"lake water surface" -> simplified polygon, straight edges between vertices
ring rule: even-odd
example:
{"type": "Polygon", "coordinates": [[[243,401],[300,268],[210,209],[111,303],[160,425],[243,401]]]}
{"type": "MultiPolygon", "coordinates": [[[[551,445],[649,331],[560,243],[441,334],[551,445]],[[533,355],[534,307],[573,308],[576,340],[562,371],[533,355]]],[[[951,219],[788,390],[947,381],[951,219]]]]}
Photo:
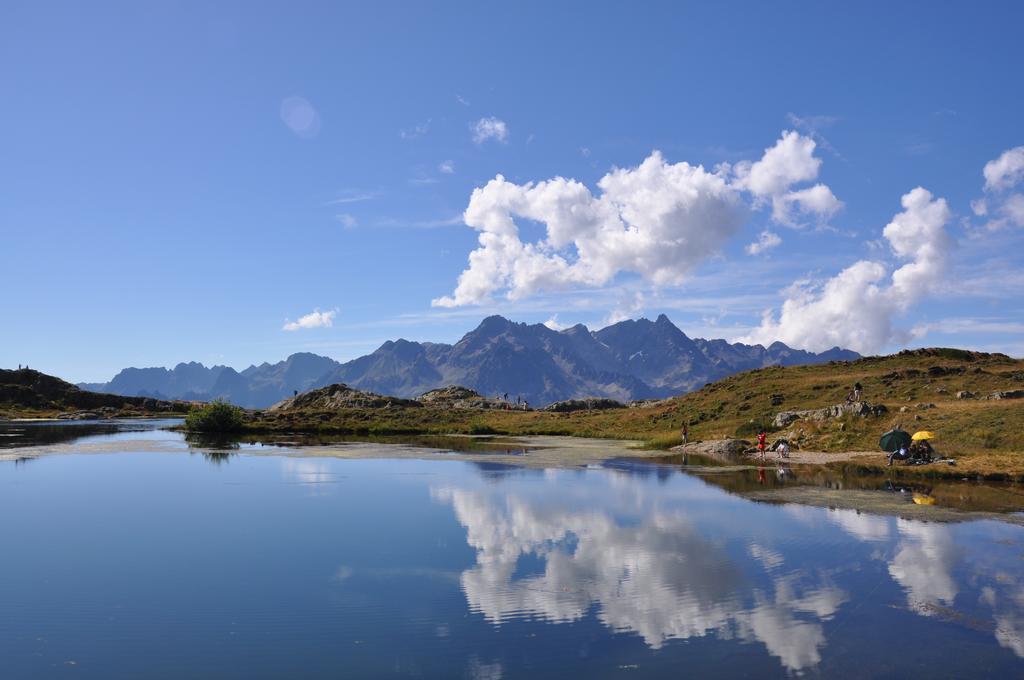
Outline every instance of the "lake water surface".
{"type": "Polygon", "coordinates": [[[1024,673],[1024,527],[1003,521],[930,522],[801,505],[756,503],[673,468],[643,463],[574,469],[532,469],[460,459],[355,459],[292,456],[288,448],[247,447],[218,452],[190,448],[177,433],[114,428],[59,444],[79,453],[0,462],[0,666],[1,677],[470,677],[820,676],[829,677],[1021,677],[1024,673]]]}

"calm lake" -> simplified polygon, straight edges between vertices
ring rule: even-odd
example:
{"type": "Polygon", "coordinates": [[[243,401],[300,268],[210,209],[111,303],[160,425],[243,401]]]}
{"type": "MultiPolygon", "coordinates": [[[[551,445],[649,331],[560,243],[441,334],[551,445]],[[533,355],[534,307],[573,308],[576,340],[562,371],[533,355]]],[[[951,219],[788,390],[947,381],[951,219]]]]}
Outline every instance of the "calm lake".
{"type": "Polygon", "coordinates": [[[0,676],[5,678],[360,677],[398,676],[491,678],[687,676],[1024,677],[1024,526],[997,520],[940,523],[794,504],[754,502],[675,467],[640,462],[573,469],[535,469],[462,459],[389,459],[386,444],[372,460],[297,456],[287,447],[246,446],[220,451],[191,447],[176,433],[113,423],[108,426],[60,424],[32,433],[23,425],[0,427],[0,517],[0,676]],[[24,444],[49,445],[51,455],[15,460],[24,444]]]}

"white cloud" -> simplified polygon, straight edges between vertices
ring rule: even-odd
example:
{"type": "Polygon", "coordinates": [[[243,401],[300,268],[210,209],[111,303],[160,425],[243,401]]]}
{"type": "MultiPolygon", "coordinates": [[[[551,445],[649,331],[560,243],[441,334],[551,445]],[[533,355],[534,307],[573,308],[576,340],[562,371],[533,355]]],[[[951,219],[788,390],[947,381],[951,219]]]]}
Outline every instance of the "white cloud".
{"type": "Polygon", "coordinates": [[[1020,194],[1011,194],[1004,202],[1002,208],[1002,212],[1011,223],[1019,227],[1024,227],[1024,195],[1020,194]]]}
{"type": "Polygon", "coordinates": [[[283,100],[280,107],[280,115],[282,120],[289,129],[298,136],[304,138],[312,138],[318,136],[320,129],[320,115],[308,100],[297,96],[290,96],[283,100]]]}
{"type": "Polygon", "coordinates": [[[339,197],[326,202],[325,205],[333,205],[353,203],[374,200],[380,196],[382,192],[376,191],[369,191],[352,189],[348,189],[342,191],[339,197]]]}
{"type": "Polygon", "coordinates": [[[442,161],[438,166],[438,171],[444,174],[455,174],[455,166],[454,161],[450,160],[442,161]]]}
{"type": "Polygon", "coordinates": [[[984,227],[991,231],[996,231],[1010,225],[1024,228],[1024,193],[1008,193],[1024,180],[1024,145],[1003,152],[998,158],[988,162],[983,169],[985,181],[983,189],[988,196],[971,202],[971,206],[975,215],[981,217],[991,217],[984,227]]]}
{"type": "MultiPolygon", "coordinates": [[[[777,222],[800,227],[800,220],[810,215],[820,222],[829,218],[843,205],[825,184],[794,190],[795,183],[816,179],[821,161],[814,157],[815,141],[786,130],[758,161],[719,166],[712,172],[685,162],[668,163],[657,150],[636,167],[613,169],[598,181],[598,195],[578,181],[559,177],[536,183],[515,184],[500,176],[473,191],[465,216],[466,224],[479,231],[479,247],[470,253],[468,266],[461,274],[453,294],[433,300],[433,305],[445,307],[485,303],[500,293],[512,301],[544,291],[609,285],[619,274],[636,275],[653,287],[681,284],[697,266],[716,255],[739,229],[753,208],[771,205],[777,222]],[[543,223],[544,235],[533,242],[521,240],[519,219],[543,223]]],[[[778,236],[770,233],[754,247],[758,253],[778,244],[778,236]]]]}
{"type": "Polygon", "coordinates": [[[331,310],[322,312],[317,309],[310,313],[302,316],[298,320],[293,322],[287,320],[281,330],[289,331],[293,331],[333,326],[333,322],[338,310],[331,310]]]}
{"type": "Polygon", "coordinates": [[[810,216],[820,223],[825,223],[843,207],[843,203],[837,199],[829,187],[823,184],[817,184],[809,188],[785,193],[772,199],[772,219],[781,224],[792,227],[799,227],[804,225],[799,219],[803,216],[810,216]]]}
{"type": "Polygon", "coordinates": [[[484,303],[503,289],[509,299],[517,299],[544,289],[556,289],[579,285],[605,285],[619,272],[634,272],[657,284],[678,283],[699,263],[714,253],[740,228],[747,211],[740,197],[721,174],[708,173],[700,166],[667,163],[656,151],[637,167],[613,170],[597,182],[602,194],[595,197],[581,182],[559,178],[533,184],[517,185],[500,176],[474,191],[464,215],[466,224],[480,231],[479,247],[469,255],[469,267],[461,274],[454,295],[433,301],[437,307],[484,303]],[[546,237],[534,243],[522,242],[515,217],[545,223],[546,237]]]}
{"type": "Polygon", "coordinates": [[[336,215],[336,218],[338,221],[344,228],[349,229],[355,228],[358,224],[357,219],[353,215],[345,213],[336,215]]]}
{"type": "Polygon", "coordinates": [[[483,117],[471,126],[474,143],[479,145],[491,139],[502,143],[506,143],[509,135],[507,124],[503,121],[494,117],[483,117]]]}
{"type": "Polygon", "coordinates": [[[809,181],[816,178],[822,161],[813,155],[816,145],[814,140],[792,131],[783,131],[782,136],[775,145],[765,150],[763,157],[757,162],[744,161],[737,163],[734,169],[739,185],[750,191],[757,196],[770,197],[782,195],[791,185],[804,181],[809,181]]]}
{"type": "Polygon", "coordinates": [[[766,313],[759,328],[741,340],[750,343],[770,343],[778,339],[792,346],[820,351],[837,345],[866,353],[875,352],[890,343],[908,337],[906,333],[893,328],[893,319],[937,286],[946,268],[952,243],[945,228],[952,215],[944,199],[936,199],[925,189],[918,187],[902,197],[903,210],[885,228],[883,233],[894,253],[909,262],[893,272],[888,287],[883,283],[888,270],[882,263],[864,260],[855,263],[818,287],[799,281],[791,287],[779,314],[766,313]]]}
{"type": "Polygon", "coordinates": [[[611,325],[640,316],[645,304],[646,299],[641,291],[634,291],[620,296],[619,300],[615,306],[605,319],[602,325],[607,326],[611,325]]]}
{"type": "Polygon", "coordinates": [[[770,203],[772,207],[772,218],[775,222],[792,227],[803,226],[799,218],[810,216],[824,223],[844,206],[835,196],[828,186],[820,183],[808,188],[797,190],[789,190],[794,184],[816,180],[822,161],[814,156],[816,140],[792,131],[784,131],[775,145],[765,150],[763,157],[757,162],[741,161],[733,168],[736,185],[749,191],[755,196],[757,204],[770,203]]]}
{"type": "Polygon", "coordinates": [[[1004,151],[997,159],[987,162],[983,169],[985,180],[984,191],[1002,191],[1008,189],[1024,180],[1024,145],[1004,151]]]}
{"type": "Polygon", "coordinates": [[[567,324],[560,323],[558,320],[558,315],[554,314],[547,320],[542,324],[550,329],[555,331],[559,331],[564,330],[569,327],[567,324]]]}
{"type": "Polygon", "coordinates": [[[778,235],[770,231],[766,230],[761,232],[758,241],[748,244],[744,250],[751,255],[756,255],[769,250],[778,246],[782,243],[782,239],[778,235]]]}

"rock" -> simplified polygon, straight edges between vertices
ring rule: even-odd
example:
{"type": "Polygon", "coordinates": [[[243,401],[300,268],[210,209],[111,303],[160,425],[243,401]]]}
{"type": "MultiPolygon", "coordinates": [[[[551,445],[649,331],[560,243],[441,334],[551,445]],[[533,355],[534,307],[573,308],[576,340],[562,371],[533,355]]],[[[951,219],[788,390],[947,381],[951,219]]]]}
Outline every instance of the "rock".
{"type": "Polygon", "coordinates": [[[704,456],[727,462],[733,462],[741,458],[745,450],[751,446],[749,441],[738,439],[722,439],[697,442],[693,442],[671,448],[673,452],[698,455],[704,456]]]}
{"type": "Polygon", "coordinates": [[[901,407],[900,406],[899,412],[902,413],[906,413],[910,411],[910,408],[905,406],[901,407]]]}
{"type": "Polygon", "coordinates": [[[948,392],[947,388],[942,387],[938,387],[935,391],[939,394],[947,394],[948,392]]]}
{"type": "Polygon", "coordinates": [[[773,427],[780,429],[789,425],[796,420],[801,419],[817,422],[822,422],[849,414],[861,417],[886,414],[889,410],[883,405],[872,405],[863,401],[838,404],[820,409],[796,411],[786,411],[778,413],[773,420],[773,427]]]}
{"type": "Polygon", "coordinates": [[[346,408],[367,408],[422,407],[421,403],[417,401],[381,395],[374,393],[357,390],[344,384],[339,383],[309,391],[281,401],[270,407],[267,411],[298,410],[336,410],[346,408]]]}
{"type": "Polygon", "coordinates": [[[663,399],[658,399],[636,400],[629,402],[628,407],[631,408],[637,408],[658,407],[669,406],[673,404],[674,400],[673,398],[667,398],[663,399]]]}
{"type": "MultiPolygon", "coordinates": [[[[457,385],[453,385],[428,391],[419,397],[418,401],[424,405],[432,408],[449,409],[503,409],[512,408],[517,406],[514,402],[510,404],[500,399],[489,399],[471,389],[457,385]]],[[[517,405],[521,411],[523,405],[517,405]]]]}
{"type": "Polygon", "coordinates": [[[918,421],[922,420],[922,416],[918,414],[915,414],[914,416],[914,420],[917,421],[918,421]]]}
{"type": "Polygon", "coordinates": [[[1015,399],[1024,398],[1024,390],[1013,390],[1011,391],[996,391],[989,395],[988,399],[996,400],[1009,399],[1015,399]]]}
{"type": "Polygon", "coordinates": [[[784,395],[780,394],[770,394],[771,405],[776,406],[781,405],[784,401],[784,395]]]}
{"type": "Polygon", "coordinates": [[[794,422],[802,417],[800,412],[788,411],[784,411],[777,414],[774,418],[772,424],[775,429],[779,429],[787,427],[794,422]]]}
{"type": "Polygon", "coordinates": [[[75,411],[77,412],[63,413],[57,416],[59,420],[96,420],[101,419],[102,416],[97,411],[75,411]]]}
{"type": "Polygon", "coordinates": [[[585,399],[575,399],[559,401],[551,404],[544,408],[543,411],[556,412],[567,412],[626,408],[626,405],[621,402],[607,398],[589,398],[585,399]]]}
{"type": "Polygon", "coordinates": [[[976,397],[976,394],[972,392],[964,390],[956,392],[956,399],[972,399],[976,397]]]}
{"type": "Polygon", "coordinates": [[[921,410],[932,409],[936,408],[936,404],[932,403],[917,403],[915,406],[916,409],[921,410]]]}

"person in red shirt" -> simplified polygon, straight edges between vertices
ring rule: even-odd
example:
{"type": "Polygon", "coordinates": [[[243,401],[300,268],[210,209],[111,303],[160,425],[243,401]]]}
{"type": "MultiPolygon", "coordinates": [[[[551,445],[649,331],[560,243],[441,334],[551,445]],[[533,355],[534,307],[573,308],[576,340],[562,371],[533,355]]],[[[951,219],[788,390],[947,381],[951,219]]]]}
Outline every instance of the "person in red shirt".
{"type": "Polygon", "coordinates": [[[767,435],[766,431],[762,430],[757,436],[757,447],[761,460],[765,460],[766,445],[766,441],[767,435]]]}

